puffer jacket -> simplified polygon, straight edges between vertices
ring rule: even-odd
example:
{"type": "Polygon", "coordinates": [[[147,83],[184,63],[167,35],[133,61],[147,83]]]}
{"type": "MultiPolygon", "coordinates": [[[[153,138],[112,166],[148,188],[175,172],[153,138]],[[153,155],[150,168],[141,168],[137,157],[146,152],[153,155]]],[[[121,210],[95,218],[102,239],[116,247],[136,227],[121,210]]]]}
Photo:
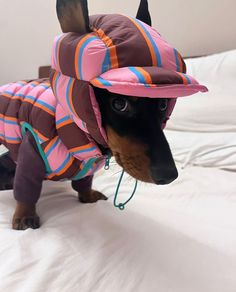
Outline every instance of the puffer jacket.
{"type": "Polygon", "coordinates": [[[158,32],[139,20],[120,15],[97,15],[90,17],[92,32],[85,35],[79,35],[75,33],[62,34],[54,40],[52,55],[52,69],[50,80],[23,81],[9,84],[0,87],[0,140],[10,151],[15,161],[17,161],[18,153],[24,135],[28,131],[33,135],[39,152],[45,164],[47,173],[46,178],[51,180],[72,179],[77,180],[91,175],[105,164],[106,158],[101,150],[108,148],[106,133],[102,126],[101,114],[94,93],[93,86],[104,88],[111,92],[127,95],[151,98],[170,98],[166,122],[170,116],[174,107],[177,97],[190,95],[200,91],[207,91],[206,87],[199,85],[195,79],[185,74],[186,66],[180,54],[160,36],[158,32]]]}

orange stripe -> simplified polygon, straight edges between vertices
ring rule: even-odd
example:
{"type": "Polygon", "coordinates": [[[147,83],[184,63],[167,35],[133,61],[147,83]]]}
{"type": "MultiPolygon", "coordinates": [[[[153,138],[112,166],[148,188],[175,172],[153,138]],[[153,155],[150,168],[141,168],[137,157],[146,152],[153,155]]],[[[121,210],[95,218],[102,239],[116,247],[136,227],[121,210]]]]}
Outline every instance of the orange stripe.
{"type": "Polygon", "coordinates": [[[100,29],[98,30],[94,28],[94,33],[95,31],[98,35],[106,45],[109,48],[110,52],[111,64],[113,69],[118,68],[119,66],[119,64],[117,54],[116,47],[113,43],[112,39],[108,36],[105,33],[102,29],[100,29]]]}
{"type": "Polygon", "coordinates": [[[94,80],[90,81],[93,86],[94,84],[95,88],[97,86],[98,87],[102,87],[100,86],[104,87],[104,85],[96,78],[97,79],[92,79],[94,80]]]}
{"type": "Polygon", "coordinates": [[[177,72],[181,77],[183,81],[184,84],[187,85],[188,85],[188,80],[187,79],[182,73],[178,72],[177,72]]]}
{"type": "Polygon", "coordinates": [[[141,73],[144,77],[146,82],[146,84],[151,85],[152,83],[152,79],[149,73],[142,68],[140,67],[135,67],[135,69],[141,73]]]}
{"type": "Polygon", "coordinates": [[[6,120],[17,122],[19,120],[17,118],[5,116],[2,114],[0,114],[0,118],[2,118],[6,120]]]}
{"type": "Polygon", "coordinates": [[[72,157],[71,156],[70,160],[64,168],[64,169],[61,170],[61,171],[56,174],[58,176],[62,175],[64,173],[70,168],[73,163],[75,159],[72,157]]]}
{"type": "Polygon", "coordinates": [[[0,137],[0,139],[1,139],[9,144],[16,144],[14,145],[19,144],[22,142],[20,141],[18,141],[8,140],[2,137],[0,137]]]}
{"type": "Polygon", "coordinates": [[[45,146],[44,152],[46,153],[49,149],[55,142],[58,138],[58,136],[54,137],[46,147],[45,146]]]}
{"type": "Polygon", "coordinates": [[[58,130],[63,127],[73,123],[73,121],[71,120],[66,120],[68,121],[64,121],[64,122],[59,124],[58,126],[57,124],[57,128],[56,126],[57,130],[58,130]]]}
{"type": "Polygon", "coordinates": [[[63,174],[70,168],[73,163],[75,159],[72,157],[71,157],[69,161],[65,167],[59,172],[55,174],[56,173],[53,173],[48,176],[47,175],[47,179],[51,179],[55,177],[59,176],[63,174]]]}
{"type": "Polygon", "coordinates": [[[17,100],[19,100],[23,101],[23,97],[19,97],[5,93],[0,94],[5,97],[17,100]]]}
{"type": "Polygon", "coordinates": [[[76,151],[88,149],[94,146],[92,143],[89,143],[89,144],[82,146],[76,147],[69,150],[69,152],[76,152],[76,151]]]}
{"type": "Polygon", "coordinates": [[[45,107],[42,105],[35,103],[34,102],[34,106],[43,110],[44,111],[45,111],[49,114],[53,116],[55,116],[55,113],[49,109],[45,107]]]}
{"type": "Polygon", "coordinates": [[[47,141],[49,138],[40,133],[39,131],[34,128],[33,129],[34,131],[42,140],[47,141]]]}
{"type": "Polygon", "coordinates": [[[78,60],[81,49],[82,46],[85,41],[91,37],[91,34],[90,34],[88,35],[87,35],[83,38],[81,39],[77,45],[75,55],[75,61],[74,59],[75,68],[77,79],[81,79],[81,77],[79,71],[78,60]]]}
{"type": "Polygon", "coordinates": [[[73,96],[72,92],[73,94],[73,89],[75,81],[75,80],[74,78],[70,86],[69,92],[69,96],[70,104],[75,115],[78,117],[78,113],[77,115],[73,102],[73,96]]]}
{"type": "Polygon", "coordinates": [[[150,51],[153,63],[153,66],[158,66],[157,58],[153,47],[151,42],[147,36],[146,33],[141,26],[137,23],[136,22],[136,21],[129,17],[128,17],[134,24],[139,30],[143,36],[144,38],[145,39],[150,51]]]}
{"type": "Polygon", "coordinates": [[[180,72],[183,72],[183,61],[179,53],[178,54],[178,58],[180,66],[180,72]]]}

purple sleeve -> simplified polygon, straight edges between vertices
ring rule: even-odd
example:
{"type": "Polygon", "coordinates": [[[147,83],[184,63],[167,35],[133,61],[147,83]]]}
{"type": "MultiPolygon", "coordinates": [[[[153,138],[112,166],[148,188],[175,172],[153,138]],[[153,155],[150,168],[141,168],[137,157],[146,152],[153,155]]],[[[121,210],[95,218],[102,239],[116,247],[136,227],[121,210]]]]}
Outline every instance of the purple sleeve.
{"type": "Polygon", "coordinates": [[[46,175],[46,171],[44,163],[39,153],[38,152],[36,144],[32,135],[28,131],[23,139],[22,143],[20,147],[17,160],[17,164],[14,182],[14,196],[16,200],[24,203],[31,204],[36,204],[40,196],[43,181],[46,175]]]}
{"type": "Polygon", "coordinates": [[[79,193],[86,193],[90,191],[92,187],[92,184],[93,176],[88,176],[84,178],[76,181],[72,181],[72,188],[79,193]]]}

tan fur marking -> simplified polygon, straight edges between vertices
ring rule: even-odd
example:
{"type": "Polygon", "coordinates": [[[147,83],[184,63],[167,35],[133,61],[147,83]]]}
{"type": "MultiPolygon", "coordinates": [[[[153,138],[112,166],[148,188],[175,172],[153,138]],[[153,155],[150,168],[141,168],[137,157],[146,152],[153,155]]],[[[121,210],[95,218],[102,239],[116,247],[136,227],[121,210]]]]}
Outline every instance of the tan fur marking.
{"type": "Polygon", "coordinates": [[[146,182],[153,183],[151,176],[150,165],[150,161],[146,154],[147,146],[143,144],[139,143],[134,140],[130,139],[126,137],[121,137],[111,128],[107,126],[108,143],[111,150],[118,164],[123,167],[125,171],[133,177],[141,181],[146,182]]]}

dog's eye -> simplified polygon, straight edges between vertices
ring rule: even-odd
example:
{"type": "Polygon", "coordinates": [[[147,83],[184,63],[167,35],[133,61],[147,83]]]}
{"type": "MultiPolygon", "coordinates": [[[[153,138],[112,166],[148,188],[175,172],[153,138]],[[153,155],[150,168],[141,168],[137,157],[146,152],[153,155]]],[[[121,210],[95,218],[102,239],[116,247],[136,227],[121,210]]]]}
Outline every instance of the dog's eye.
{"type": "Polygon", "coordinates": [[[168,106],[168,100],[167,99],[164,99],[160,100],[159,104],[159,108],[161,112],[163,112],[167,110],[168,106]]]}
{"type": "Polygon", "coordinates": [[[129,104],[127,100],[123,98],[114,98],[112,101],[111,106],[112,104],[112,107],[115,111],[124,112],[128,111],[129,107],[129,104]]]}

